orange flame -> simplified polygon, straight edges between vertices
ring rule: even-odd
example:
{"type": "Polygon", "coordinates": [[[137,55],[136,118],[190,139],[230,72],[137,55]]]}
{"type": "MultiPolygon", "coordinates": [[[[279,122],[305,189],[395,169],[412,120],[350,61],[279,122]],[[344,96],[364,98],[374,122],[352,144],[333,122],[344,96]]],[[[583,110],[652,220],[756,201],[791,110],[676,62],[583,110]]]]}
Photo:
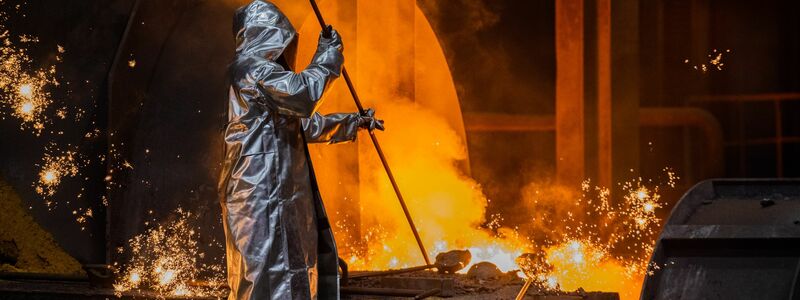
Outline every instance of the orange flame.
{"type": "MultiPolygon", "coordinates": [[[[588,290],[619,291],[625,299],[636,299],[641,277],[645,270],[640,263],[648,258],[655,226],[660,221],[654,214],[661,206],[656,188],[646,187],[641,180],[628,183],[619,202],[611,201],[611,190],[599,187],[592,189],[588,181],[581,187],[548,186],[540,196],[527,188],[524,209],[513,213],[530,216],[531,222],[506,229],[486,215],[489,202],[478,183],[470,177],[467,150],[453,83],[438,41],[419,10],[415,12],[414,36],[392,36],[394,29],[381,31],[380,35],[369,34],[369,28],[407,28],[409,20],[394,17],[391,6],[359,5],[359,24],[353,24],[353,18],[344,17],[335,1],[319,2],[329,24],[335,24],[345,39],[345,57],[356,57],[356,64],[347,63],[365,106],[376,108],[377,115],[386,121],[387,130],[377,134],[430,257],[452,249],[469,249],[473,257],[470,265],[483,261],[493,262],[504,272],[518,269],[515,259],[525,252],[545,251],[552,270],[538,275],[546,286],[566,290],[582,287],[588,290]],[[408,77],[400,66],[411,63],[403,47],[392,44],[400,41],[414,43],[413,77],[408,77]],[[614,253],[623,244],[636,246],[636,254],[625,256],[614,253]],[[361,9],[380,17],[381,26],[372,23],[371,17],[361,18],[361,9]],[[398,51],[386,51],[382,47],[398,47],[398,51]],[[347,29],[358,29],[358,39],[349,40],[357,33],[347,29]],[[586,196],[578,195],[582,187],[586,196]]],[[[312,152],[321,187],[334,221],[340,252],[347,255],[351,269],[367,269],[374,270],[409,267],[423,264],[421,255],[394,193],[367,137],[362,134],[357,149],[358,155],[349,162],[341,161],[356,150],[347,146],[312,147],[312,152]],[[345,190],[352,190],[355,185],[358,195],[341,194],[345,190]]],[[[323,112],[353,111],[352,101],[343,81],[338,79],[326,96],[323,112]]],[[[316,37],[320,29],[311,15],[300,28],[300,37],[316,37]]],[[[308,61],[316,46],[312,41],[300,40],[298,62],[308,61]]],[[[278,5],[293,7],[287,0],[278,5]]]]}
{"type": "Polygon", "coordinates": [[[588,291],[612,291],[620,293],[621,299],[638,299],[640,288],[643,277],[641,273],[632,273],[626,266],[627,262],[620,262],[610,258],[607,251],[587,241],[575,240],[570,240],[547,250],[547,260],[553,267],[553,271],[546,275],[548,280],[548,287],[569,291],[581,288],[588,291]]]}

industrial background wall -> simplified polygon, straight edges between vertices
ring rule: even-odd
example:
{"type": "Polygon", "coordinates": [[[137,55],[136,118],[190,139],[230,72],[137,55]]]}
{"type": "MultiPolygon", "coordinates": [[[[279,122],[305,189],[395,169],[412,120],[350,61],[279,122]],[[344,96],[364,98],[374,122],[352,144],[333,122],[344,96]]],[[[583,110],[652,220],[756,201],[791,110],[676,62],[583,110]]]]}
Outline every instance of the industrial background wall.
{"type": "MultiPolygon", "coordinates": [[[[38,136],[9,121],[0,122],[0,176],[12,186],[36,220],[57,239],[66,251],[83,263],[103,262],[132,236],[142,232],[149,221],[170,218],[179,204],[199,217],[215,235],[202,236],[210,245],[221,238],[215,187],[221,148],[219,130],[223,124],[224,72],[233,51],[229,16],[242,1],[141,0],[25,1],[24,8],[15,7],[24,1],[0,1],[4,12],[9,12],[5,24],[17,35],[37,36],[39,41],[27,47],[38,68],[56,64],[60,87],[51,91],[52,98],[69,103],[68,119],[55,118],[38,136]],[[40,178],[37,166],[49,149],[76,149],[91,162],[81,168],[81,176],[63,179],[56,194],[44,198],[31,186],[40,178]],[[88,223],[75,222],[76,214],[83,214],[91,207],[94,214],[88,223]],[[59,45],[65,52],[57,56],[59,45]]],[[[616,22],[639,20],[637,44],[611,45],[637,51],[640,73],[639,124],[624,124],[631,128],[642,127],[638,144],[627,150],[640,154],[638,174],[650,179],[670,165],[683,177],[676,195],[707,176],[769,177],[798,176],[800,135],[798,63],[798,1],[785,0],[743,1],[613,1],[638,4],[638,8],[619,11],[616,22]],[[713,50],[727,50],[724,71],[704,73],[692,68],[692,64],[705,61],[713,50]],[[723,168],[711,173],[705,165],[712,160],[721,160],[723,168]],[[677,118],[673,113],[694,113],[693,118],[677,118]]],[[[418,5],[427,16],[445,52],[464,114],[473,175],[493,201],[488,213],[513,211],[524,184],[554,177],[557,162],[555,146],[555,7],[553,1],[418,1],[418,5]]],[[[598,41],[594,7],[587,4],[585,28],[586,108],[596,107],[598,41]]],[[[599,171],[596,154],[587,150],[586,175],[594,178],[599,171]]],[[[597,137],[586,135],[587,148],[597,145],[597,137]]],[[[299,6],[286,13],[295,16],[308,13],[299,6]]],[[[218,247],[210,247],[209,257],[221,257],[218,247]]],[[[586,117],[586,129],[596,125],[597,120],[586,117]]]]}
{"type": "MultiPolygon", "coordinates": [[[[103,180],[105,176],[105,163],[101,158],[106,154],[107,142],[105,134],[87,136],[87,132],[105,132],[107,124],[107,75],[118,47],[132,2],[120,0],[54,1],[34,1],[27,1],[22,9],[16,1],[1,1],[2,11],[7,12],[6,28],[14,29],[12,34],[38,37],[38,42],[28,46],[28,53],[37,69],[56,64],[60,88],[51,92],[53,98],[69,103],[68,118],[62,119],[56,118],[38,135],[20,130],[18,122],[11,122],[9,116],[3,115],[4,122],[0,122],[0,157],[0,180],[6,180],[22,200],[21,206],[27,209],[37,222],[52,235],[66,251],[83,263],[102,263],[106,262],[105,231],[105,209],[101,201],[106,192],[103,180]],[[76,148],[91,162],[83,169],[80,177],[64,179],[56,194],[46,197],[37,194],[31,183],[39,181],[39,165],[46,152],[76,148]],[[93,211],[93,221],[79,224],[72,212],[89,208],[93,211]],[[64,47],[60,62],[56,60],[58,46],[64,47]]],[[[23,235],[33,232],[19,232],[23,235]]]]}
{"type": "MultiPolygon", "coordinates": [[[[40,42],[31,46],[29,55],[43,65],[57,63],[52,51],[60,45],[65,50],[57,68],[61,89],[53,92],[52,98],[62,99],[82,112],[83,118],[57,120],[39,136],[20,131],[13,122],[2,122],[0,129],[3,137],[0,155],[11,158],[2,160],[1,175],[12,185],[34,217],[68,253],[83,263],[103,263],[120,260],[118,248],[127,244],[130,238],[143,232],[154,221],[169,221],[177,207],[193,213],[200,221],[199,225],[211,230],[201,237],[201,244],[208,245],[222,237],[216,183],[221,153],[220,131],[224,124],[225,70],[234,51],[229,21],[236,4],[217,1],[103,1],[70,2],[58,1],[30,1],[7,21],[7,25],[18,33],[38,37],[40,42]],[[81,166],[80,177],[62,179],[55,194],[47,197],[37,194],[31,183],[39,180],[40,170],[36,168],[48,148],[74,149],[90,163],[81,166]],[[89,222],[79,223],[74,219],[90,207],[92,212],[89,222]]],[[[221,246],[206,247],[207,257],[222,258],[221,246]]],[[[11,10],[19,3],[2,3],[11,10]]]]}
{"type": "MultiPolygon", "coordinates": [[[[230,21],[233,10],[245,1],[142,0],[88,1],[67,4],[62,1],[39,0],[26,2],[6,24],[20,33],[38,36],[40,42],[31,46],[31,56],[43,65],[56,62],[52,51],[61,45],[66,51],[58,65],[58,74],[67,93],[54,92],[52,96],[84,111],[84,117],[73,126],[71,118],[51,126],[39,137],[17,130],[15,122],[3,122],[0,155],[13,158],[2,161],[1,173],[20,194],[34,216],[70,254],[83,263],[101,263],[123,259],[118,251],[129,239],[157,221],[166,224],[179,206],[195,215],[214,235],[203,234],[200,238],[208,257],[222,258],[221,248],[216,245],[222,236],[215,185],[221,155],[220,130],[224,123],[225,69],[233,52],[230,21]],[[80,178],[64,178],[53,197],[41,197],[30,185],[40,179],[38,165],[46,147],[53,143],[60,149],[73,147],[91,162],[81,167],[80,178]],[[92,207],[93,217],[86,223],[75,222],[76,214],[92,207]]],[[[549,60],[555,50],[547,43],[552,37],[552,3],[542,3],[532,9],[519,3],[492,7],[478,5],[456,10],[461,2],[441,3],[419,1],[420,8],[428,15],[443,47],[457,83],[459,95],[472,110],[481,111],[488,105],[497,110],[531,100],[523,95],[537,95],[532,106],[524,106],[526,112],[552,113],[553,62],[549,60]],[[526,41],[526,50],[506,47],[494,48],[490,44],[518,44],[517,37],[529,32],[507,14],[523,14],[536,21],[537,34],[526,41]],[[509,66],[503,76],[491,77],[499,62],[525,55],[525,60],[509,66]],[[499,22],[463,27],[457,24],[479,22],[486,17],[497,18],[499,22]],[[511,76],[534,85],[519,85],[513,90],[506,79],[511,76]],[[479,46],[481,50],[472,54],[459,53],[453,49],[479,46]],[[489,101],[489,95],[505,98],[505,103],[489,101]],[[459,38],[476,29],[478,34],[467,40],[459,38]],[[491,31],[496,27],[515,29],[496,34],[491,31]],[[486,89],[485,82],[493,82],[493,88],[486,89]],[[476,68],[487,72],[464,72],[476,68]]],[[[302,6],[286,7],[291,18],[301,19],[308,11],[298,11],[302,6]]],[[[495,175],[507,173],[478,165],[499,181],[509,181],[495,175]]],[[[548,132],[525,140],[534,143],[553,137],[548,132]]],[[[6,1],[1,4],[13,11],[20,1],[6,1]]],[[[515,158],[529,157],[526,149],[517,148],[515,158]]],[[[543,158],[553,154],[542,147],[543,158]]],[[[477,145],[485,144],[476,136],[477,145]]],[[[485,149],[485,156],[495,150],[485,149]]]]}
{"type": "Polygon", "coordinates": [[[171,0],[167,1],[139,1],[120,49],[120,60],[112,69],[110,77],[109,143],[121,161],[109,162],[109,172],[120,171],[113,175],[110,197],[109,248],[114,249],[124,246],[130,238],[146,229],[148,220],[167,221],[179,206],[199,218],[198,226],[207,229],[199,242],[203,245],[216,244],[206,250],[208,257],[223,258],[221,244],[215,242],[224,241],[216,185],[222,154],[221,132],[225,122],[226,69],[234,50],[230,24],[234,6],[221,1],[201,1],[171,0]]]}

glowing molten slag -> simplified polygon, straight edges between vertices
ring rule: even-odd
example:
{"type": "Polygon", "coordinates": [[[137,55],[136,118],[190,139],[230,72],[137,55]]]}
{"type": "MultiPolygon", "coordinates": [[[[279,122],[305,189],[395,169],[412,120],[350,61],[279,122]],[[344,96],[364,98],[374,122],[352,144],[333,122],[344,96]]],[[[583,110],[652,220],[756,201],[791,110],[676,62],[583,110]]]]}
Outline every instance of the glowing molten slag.
{"type": "MultiPolygon", "coordinates": [[[[660,221],[654,214],[661,205],[656,188],[645,187],[641,181],[628,182],[617,201],[610,201],[609,189],[597,188],[597,196],[580,195],[577,188],[561,188],[525,196],[529,207],[505,213],[529,217],[532,222],[515,224],[516,228],[510,228],[499,218],[487,218],[486,208],[489,203],[478,185],[456,167],[458,160],[463,158],[463,141],[448,128],[446,123],[434,114],[417,106],[386,101],[382,106],[387,124],[403,124],[381,138],[422,238],[432,258],[442,252],[457,249],[468,249],[472,255],[471,264],[460,272],[465,272],[474,264],[485,261],[493,263],[503,272],[521,269],[515,261],[521,254],[541,249],[546,252],[546,260],[553,270],[535,275],[544,287],[568,291],[580,288],[591,291],[618,291],[624,299],[636,299],[645,269],[641,262],[648,259],[655,226],[660,221]],[[611,251],[631,246],[639,251],[627,256],[612,255],[611,251]],[[541,243],[530,241],[528,232],[547,233],[547,238],[541,243]]],[[[340,227],[337,236],[344,251],[350,254],[349,264],[353,270],[378,270],[410,267],[425,264],[391,187],[377,161],[366,160],[361,171],[369,173],[367,182],[362,181],[362,201],[361,219],[363,232],[360,236],[348,237],[346,229],[340,227]]]]}
{"type": "Polygon", "coordinates": [[[519,268],[515,262],[516,258],[522,254],[522,249],[518,248],[504,247],[504,245],[496,244],[490,246],[478,247],[469,247],[468,249],[472,255],[473,258],[470,263],[462,272],[464,272],[476,263],[486,261],[491,262],[497,266],[501,271],[506,272],[518,269],[519,268]]]}

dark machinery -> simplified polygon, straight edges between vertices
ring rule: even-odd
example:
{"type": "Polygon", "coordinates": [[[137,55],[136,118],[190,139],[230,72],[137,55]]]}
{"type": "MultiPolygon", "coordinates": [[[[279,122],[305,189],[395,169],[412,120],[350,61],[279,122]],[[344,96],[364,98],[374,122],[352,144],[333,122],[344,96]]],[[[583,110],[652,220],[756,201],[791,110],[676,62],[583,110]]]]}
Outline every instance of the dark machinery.
{"type": "Polygon", "coordinates": [[[640,299],[800,299],[800,180],[744,179],[726,179],[702,181],[687,192],[673,210],[658,240],[651,261],[652,274],[645,279],[640,299]]]}

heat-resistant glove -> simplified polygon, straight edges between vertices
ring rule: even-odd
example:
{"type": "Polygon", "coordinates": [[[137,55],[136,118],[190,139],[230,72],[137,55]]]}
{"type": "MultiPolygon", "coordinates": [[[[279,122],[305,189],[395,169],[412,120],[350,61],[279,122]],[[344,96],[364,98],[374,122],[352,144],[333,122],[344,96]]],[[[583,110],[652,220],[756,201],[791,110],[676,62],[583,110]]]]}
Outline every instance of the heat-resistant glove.
{"type": "Polygon", "coordinates": [[[343,51],[343,45],[342,40],[338,32],[329,25],[329,26],[322,30],[320,34],[318,45],[318,50],[322,50],[326,48],[332,47],[340,51],[343,51]]]}
{"type": "Polygon", "coordinates": [[[359,114],[358,119],[358,125],[360,128],[367,129],[371,131],[377,129],[382,131],[385,129],[383,120],[378,119],[374,117],[375,113],[374,109],[368,108],[363,113],[359,114]]]}

